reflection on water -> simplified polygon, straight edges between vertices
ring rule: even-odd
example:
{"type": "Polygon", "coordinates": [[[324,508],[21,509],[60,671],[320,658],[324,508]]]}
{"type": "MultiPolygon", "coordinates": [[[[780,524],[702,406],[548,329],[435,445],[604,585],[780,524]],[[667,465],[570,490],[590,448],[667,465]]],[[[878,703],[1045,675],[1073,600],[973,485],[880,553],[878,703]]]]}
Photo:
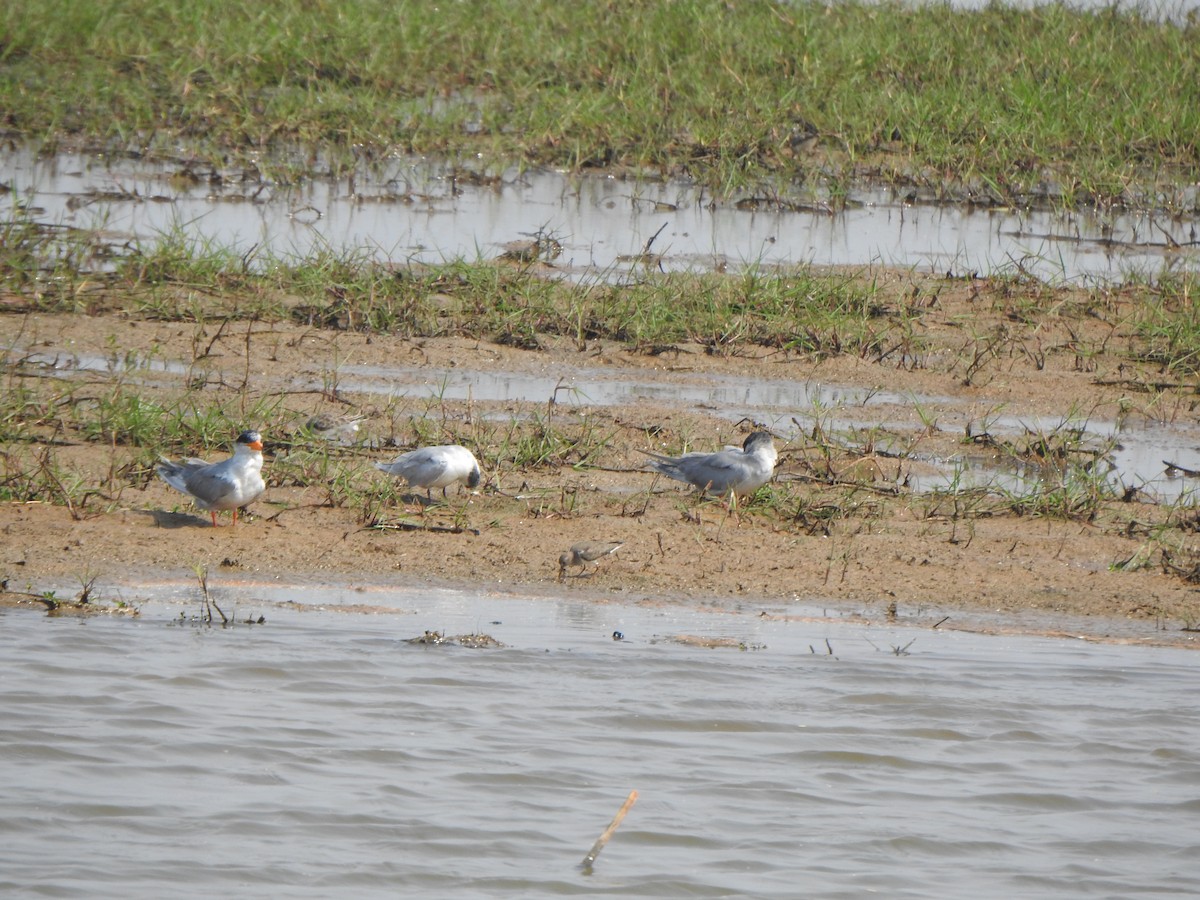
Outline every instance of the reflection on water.
{"type": "Polygon", "coordinates": [[[703,190],[686,183],[566,176],[551,171],[509,173],[498,183],[474,185],[455,178],[447,166],[400,158],[345,180],[317,179],[295,187],[242,179],[239,172],[189,172],[191,179],[174,178],[182,165],[66,154],[43,160],[25,147],[0,156],[0,180],[13,190],[0,198],[0,217],[9,218],[18,205],[40,223],[102,230],[113,243],[151,242],[164,233],[181,229],[195,243],[287,258],[358,251],[390,263],[428,262],[498,256],[506,242],[545,231],[564,245],[558,269],[570,278],[618,278],[641,265],[632,261],[656,234],[652,247],[664,269],[704,271],[752,265],[883,265],[959,274],[1027,273],[1046,280],[1119,281],[1130,273],[1157,274],[1167,267],[1195,268],[1200,262],[1195,218],[1120,212],[1099,214],[946,207],[884,190],[856,192],[847,209],[833,214],[819,195],[804,208],[783,211],[750,198],[718,204],[703,190]]]}
{"type": "MultiPolygon", "coordinates": [[[[1167,248],[1168,242],[1195,243],[1197,221],[1132,214],[1104,216],[969,209],[898,201],[885,193],[862,195],[844,213],[762,211],[715,203],[691,185],[528,172],[486,187],[453,180],[445,167],[400,158],[348,181],[316,180],[293,188],[232,177],[180,179],[178,166],[76,155],[39,159],[29,146],[0,156],[0,181],[13,189],[0,197],[0,217],[12,216],[18,207],[40,223],[100,229],[113,242],[148,240],[177,227],[198,244],[232,245],[285,256],[357,249],[393,262],[497,255],[504,241],[546,229],[564,242],[563,273],[609,278],[629,269],[623,260],[667,224],[656,245],[666,268],[709,268],[748,263],[896,264],[962,272],[1010,270],[1015,263],[1044,278],[1101,279],[1136,269],[1158,271],[1165,265],[1196,266],[1200,247],[1167,248]]],[[[702,382],[658,370],[651,379],[613,377],[611,370],[563,367],[540,373],[451,372],[432,380],[426,368],[345,366],[338,369],[340,387],[349,391],[484,401],[558,402],[581,407],[649,402],[702,409],[737,420],[749,414],[785,437],[819,415],[828,430],[883,427],[905,435],[923,427],[910,416],[914,404],[952,405],[945,400],[798,381],[708,377],[702,382]],[[855,412],[861,406],[896,421],[870,421],[855,412]]],[[[1194,424],[1183,425],[1088,423],[1096,440],[1118,439],[1111,457],[1118,489],[1139,488],[1151,497],[1173,502],[1191,490],[1191,481],[1166,477],[1164,459],[1200,469],[1194,456],[1200,440],[1194,424]]],[[[909,486],[919,491],[977,484],[1024,491],[1020,479],[991,460],[958,457],[932,460],[933,474],[907,473],[909,486]]],[[[123,372],[128,360],[47,352],[30,354],[25,362],[63,369],[123,372]]],[[[191,368],[178,360],[134,360],[138,378],[191,374],[191,368]]],[[[965,410],[939,420],[944,430],[962,431],[971,415],[965,410]]],[[[996,422],[998,434],[1020,434],[1027,422],[996,422]]],[[[322,390],[328,373],[315,373],[308,386],[322,390]]]]}
{"type": "MultiPolygon", "coordinates": [[[[442,371],[413,366],[370,366],[348,364],[337,367],[339,389],[346,392],[450,401],[547,403],[551,398],[565,410],[644,403],[701,410],[736,421],[748,415],[784,438],[796,438],[820,421],[824,434],[890,432],[905,436],[925,428],[913,408],[935,404],[944,410],[938,425],[944,431],[963,434],[977,404],[955,402],[952,398],[912,395],[812,382],[709,375],[698,381],[691,372],[654,371],[651,378],[605,369],[556,364],[543,371],[488,372],[461,368],[442,371]],[[875,417],[862,415],[869,408],[875,417]]],[[[1194,423],[1072,421],[1061,417],[996,417],[988,422],[989,432],[1000,439],[1032,434],[1052,435],[1066,426],[1080,429],[1092,448],[1103,449],[1115,491],[1136,487],[1146,498],[1171,503],[1195,493],[1195,480],[1170,476],[1165,462],[1199,470],[1200,431],[1194,423]]],[[[931,471],[902,473],[908,488],[916,492],[985,486],[1022,493],[1041,476],[1031,468],[1023,476],[1020,463],[964,452],[948,458],[914,455],[931,471]]],[[[76,372],[133,373],[142,384],[157,383],[155,375],[192,375],[192,369],[182,361],[9,348],[8,357],[53,375],[76,372]]],[[[322,390],[329,374],[291,381],[292,388],[322,390]]]]}
{"type": "Polygon", "coordinates": [[[795,409],[814,406],[909,404],[912,398],[894,392],[861,389],[799,380],[789,381],[706,374],[698,381],[694,372],[671,373],[656,369],[647,378],[615,376],[613,370],[557,365],[545,373],[508,371],[492,373],[459,369],[444,371],[412,366],[380,367],[347,364],[338,368],[340,388],[368,393],[412,391],[416,396],[432,396],[452,400],[545,402],[550,398],[566,406],[603,406],[626,405],[643,401],[709,409],[723,415],[745,416],[750,409],[795,409]]]}
{"type": "Polygon", "coordinates": [[[266,616],[266,625],[211,630],[177,619],[197,611],[184,586],[124,587],[128,599],[156,594],[139,619],[50,619],[25,611],[0,611],[5,673],[0,709],[5,815],[0,821],[0,889],[12,895],[158,897],[175,894],[246,897],[563,896],[948,897],[1184,895],[1194,890],[1200,759],[1200,719],[1194,711],[1194,658],[1190,651],[763,618],[754,610],[724,614],[381,587],[316,593],[258,585],[224,588],[224,608],[266,616]],[[489,651],[411,646],[401,640],[427,629],[489,632],[508,647],[489,651]],[[632,788],[641,797],[588,876],[577,865],[632,788]],[[705,649],[664,640],[678,634],[728,635],[765,648],[751,652],[705,649]],[[335,612],[340,603],[390,607],[373,615],[335,612]],[[276,609],[280,597],[302,605],[276,609]]]}
{"type": "MultiPolygon", "coordinates": [[[[904,435],[925,427],[911,414],[914,407],[935,404],[952,409],[938,419],[942,430],[963,433],[976,404],[955,402],[952,398],[899,393],[812,382],[709,375],[698,381],[688,373],[653,372],[653,379],[614,376],[613,370],[557,365],[545,373],[511,372],[493,373],[459,369],[433,373],[428,368],[345,365],[339,368],[339,385],[344,390],[428,399],[545,403],[551,398],[568,409],[651,403],[702,410],[737,421],[749,415],[783,437],[796,437],[820,419],[826,432],[888,430],[904,435]],[[889,408],[909,411],[909,419],[892,421],[863,417],[861,410],[889,408]]],[[[988,423],[991,433],[1000,439],[1033,433],[1050,435],[1067,426],[1079,428],[1093,447],[1105,450],[1115,486],[1141,489],[1146,496],[1170,503],[1192,491],[1189,480],[1167,476],[1164,460],[1182,461],[1184,466],[1199,468],[1200,433],[1194,423],[1127,422],[1073,421],[1060,417],[1027,417],[997,416],[988,423]]],[[[964,454],[948,459],[926,458],[938,471],[927,475],[907,474],[909,488],[919,492],[957,486],[992,485],[1020,492],[1024,479],[1011,477],[1014,469],[993,459],[964,454]]]]}

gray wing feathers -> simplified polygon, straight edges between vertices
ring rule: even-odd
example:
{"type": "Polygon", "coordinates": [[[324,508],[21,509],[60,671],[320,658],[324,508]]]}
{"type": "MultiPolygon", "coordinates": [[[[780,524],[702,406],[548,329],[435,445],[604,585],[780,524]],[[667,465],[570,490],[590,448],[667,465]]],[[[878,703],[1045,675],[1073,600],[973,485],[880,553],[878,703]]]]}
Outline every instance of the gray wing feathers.
{"type": "Polygon", "coordinates": [[[177,462],[163,459],[157,467],[158,474],[173,488],[192,497],[202,509],[229,509],[252,502],[261,493],[263,486],[261,478],[250,478],[247,472],[246,484],[239,483],[238,476],[228,461],[213,464],[200,459],[192,458],[177,462]]]}
{"type": "Polygon", "coordinates": [[[208,470],[195,470],[189,473],[186,478],[187,492],[196,498],[197,502],[204,507],[208,507],[218,504],[224,499],[236,493],[237,486],[234,480],[226,474],[219,472],[214,472],[209,466],[208,470]]]}
{"type": "Polygon", "coordinates": [[[643,450],[650,458],[648,465],[653,469],[671,478],[691,484],[700,490],[723,494],[732,491],[739,494],[747,494],[769,481],[773,475],[777,457],[771,433],[757,430],[749,436],[742,448],[727,446],[722,450],[712,453],[689,452],[675,458],[643,450]]]}
{"type": "Polygon", "coordinates": [[[403,477],[413,484],[422,485],[432,484],[441,478],[448,466],[448,460],[443,456],[427,453],[423,449],[404,454],[391,463],[376,463],[377,467],[383,471],[403,477]]]}
{"type": "Polygon", "coordinates": [[[716,454],[694,453],[675,458],[655,454],[651,454],[650,466],[661,473],[676,480],[690,483],[700,488],[708,487],[716,492],[723,492],[743,478],[745,473],[745,460],[728,457],[724,451],[716,454]]]}
{"type": "Polygon", "coordinates": [[[195,458],[191,458],[176,462],[161,457],[156,469],[161,478],[172,487],[184,493],[192,493],[188,482],[196,473],[209,465],[206,461],[195,458]]]}
{"type": "Polygon", "coordinates": [[[463,482],[470,488],[477,486],[480,480],[478,464],[474,456],[467,448],[457,445],[440,446],[420,448],[401,455],[390,463],[376,463],[377,468],[390,474],[405,477],[410,485],[427,488],[438,487],[445,488],[457,481],[463,482]]]}

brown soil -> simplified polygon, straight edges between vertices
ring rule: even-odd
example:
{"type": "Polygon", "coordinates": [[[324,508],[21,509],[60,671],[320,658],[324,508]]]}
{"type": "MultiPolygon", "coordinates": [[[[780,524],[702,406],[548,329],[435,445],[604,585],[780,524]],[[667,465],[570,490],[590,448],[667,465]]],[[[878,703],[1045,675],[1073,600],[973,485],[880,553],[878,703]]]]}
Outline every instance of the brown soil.
{"type": "MultiPolygon", "coordinates": [[[[482,489],[417,513],[390,506],[383,520],[403,528],[366,528],[361,505],[331,505],[323,487],[272,486],[238,526],[217,528],[157,478],[126,487],[80,511],[45,502],[0,505],[1,574],[15,591],[98,576],[100,583],[144,570],[190,573],[199,564],[221,577],[289,577],[327,582],[384,581],[463,583],[530,593],[657,602],[730,603],[786,615],[790,603],[851,608],[880,619],[990,621],[999,627],[1186,640],[1200,612],[1198,587],[1162,561],[1147,535],[1168,516],[1162,507],[1138,501],[1111,502],[1092,520],[1021,516],[987,503],[969,513],[894,488],[918,464],[860,448],[826,457],[810,434],[785,445],[777,480],[783,501],[751,503],[736,520],[713,501],[698,502],[683,485],[657,480],[641,467],[650,432],[664,447],[716,448],[742,439],[750,428],[690,407],[645,404],[590,410],[560,394],[559,405],[535,408],[612,433],[600,468],[543,467],[485,472],[482,489]],[[626,544],[587,575],[558,581],[558,556],[574,542],[618,540],[626,544]],[[1143,551],[1148,565],[1116,569],[1143,551]]],[[[1035,315],[1015,316],[1006,292],[983,283],[945,282],[923,323],[932,352],[919,369],[846,357],[813,359],[753,348],[724,358],[687,345],[657,356],[638,356],[617,345],[589,344],[585,349],[548,339],[534,351],[453,338],[419,339],[314,330],[286,323],[231,326],[220,336],[215,325],[31,313],[0,316],[0,336],[8,348],[111,355],[114,346],[187,361],[214,337],[213,355],[201,365],[211,385],[235,395],[245,381],[256,396],[287,390],[289,383],[345,364],[428,366],[432,380],[451,367],[485,373],[538,372],[554,377],[582,365],[621,377],[681,382],[724,375],[878,388],[942,398],[923,407],[925,430],[912,407],[855,414],[908,420],[923,453],[962,453],[966,425],[1001,407],[1007,415],[1079,413],[1114,418],[1120,405],[1172,402],[1190,416],[1191,386],[1153,387],[1154,374],[1132,367],[1124,344],[1120,296],[1102,316],[1069,314],[1076,297],[1063,291],[1035,315]],[[1004,333],[1002,350],[968,373],[979,337],[1004,333]]],[[[370,414],[365,429],[374,440],[412,446],[411,417],[431,415],[466,433],[487,414],[528,412],[529,404],[435,404],[419,397],[388,406],[380,397],[342,394],[340,399],[370,414]]],[[[56,450],[61,463],[91,472],[109,469],[121,448],[67,438],[56,450]]],[[[359,483],[367,490],[382,478],[368,463],[395,455],[392,448],[338,450],[340,461],[362,466],[359,483]]],[[[301,390],[285,398],[297,421],[314,411],[343,409],[322,392],[301,390]]],[[[895,276],[897,297],[905,296],[912,275],[895,276]]]]}

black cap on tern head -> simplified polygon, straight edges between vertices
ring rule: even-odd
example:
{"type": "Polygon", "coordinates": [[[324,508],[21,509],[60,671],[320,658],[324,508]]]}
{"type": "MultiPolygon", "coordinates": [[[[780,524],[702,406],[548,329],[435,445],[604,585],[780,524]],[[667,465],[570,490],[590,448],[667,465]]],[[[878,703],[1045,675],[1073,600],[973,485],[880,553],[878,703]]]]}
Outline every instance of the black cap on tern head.
{"type": "Polygon", "coordinates": [[[262,441],[261,434],[254,430],[248,430],[241,433],[235,443],[247,445],[260,450],[262,449],[262,441]]]}
{"type": "Polygon", "coordinates": [[[743,445],[744,452],[751,452],[757,447],[761,445],[773,443],[773,437],[770,432],[764,430],[760,430],[752,433],[747,437],[743,445]]]}

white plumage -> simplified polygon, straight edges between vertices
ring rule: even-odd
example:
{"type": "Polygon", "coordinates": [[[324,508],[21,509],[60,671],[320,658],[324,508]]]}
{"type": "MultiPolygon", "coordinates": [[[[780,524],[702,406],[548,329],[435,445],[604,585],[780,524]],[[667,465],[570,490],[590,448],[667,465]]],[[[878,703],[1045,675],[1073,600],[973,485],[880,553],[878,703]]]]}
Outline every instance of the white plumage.
{"type": "Polygon", "coordinates": [[[444,496],[446,487],[457,482],[463,483],[469,488],[474,488],[480,483],[481,475],[477,460],[467,448],[457,445],[444,445],[421,448],[402,454],[390,463],[376,462],[377,468],[392,475],[402,477],[413,487],[425,488],[428,496],[432,488],[441,488],[444,496]]]}
{"type": "Polygon", "coordinates": [[[157,472],[168,485],[191,497],[199,508],[211,511],[213,525],[216,526],[216,513],[220,510],[233,510],[233,525],[237,522],[239,508],[251,503],[263,493],[265,486],[261,473],[263,463],[261,435],[256,431],[245,431],[238,437],[231,457],[214,464],[194,457],[176,462],[163,459],[157,467],[157,472]]]}
{"type": "Polygon", "coordinates": [[[772,478],[778,458],[772,435],[766,431],[756,431],[748,436],[741,448],[729,447],[714,453],[688,453],[678,457],[673,457],[647,452],[651,459],[648,464],[652,469],[673,479],[689,483],[702,491],[708,491],[720,495],[728,494],[745,495],[752,493],[772,478]]]}

